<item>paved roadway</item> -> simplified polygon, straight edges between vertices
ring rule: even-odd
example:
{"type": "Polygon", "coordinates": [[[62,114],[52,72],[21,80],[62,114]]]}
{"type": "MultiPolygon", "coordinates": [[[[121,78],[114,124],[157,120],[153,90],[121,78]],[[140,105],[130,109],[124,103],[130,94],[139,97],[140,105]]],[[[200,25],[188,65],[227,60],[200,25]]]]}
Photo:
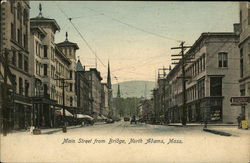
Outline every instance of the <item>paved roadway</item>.
{"type": "Polygon", "coordinates": [[[132,124],[122,121],[111,124],[96,124],[93,126],[79,127],[68,129],[68,133],[62,133],[59,129],[48,130],[41,135],[33,135],[27,132],[14,133],[4,137],[1,136],[1,162],[8,162],[83,162],[158,162],[221,162],[250,162],[250,131],[243,131],[228,127],[223,127],[230,131],[234,131],[233,136],[228,137],[216,135],[202,131],[202,127],[198,126],[194,127],[180,127],[144,124],[132,124]]]}

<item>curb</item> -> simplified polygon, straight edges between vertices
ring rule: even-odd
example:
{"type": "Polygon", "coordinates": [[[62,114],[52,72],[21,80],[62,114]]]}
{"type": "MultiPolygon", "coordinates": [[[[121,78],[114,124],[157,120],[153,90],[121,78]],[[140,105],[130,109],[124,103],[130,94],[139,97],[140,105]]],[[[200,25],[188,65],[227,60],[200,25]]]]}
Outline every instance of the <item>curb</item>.
{"type": "Polygon", "coordinates": [[[216,130],[214,130],[203,128],[203,131],[208,132],[219,135],[224,136],[231,136],[232,134],[220,131],[216,130]]]}

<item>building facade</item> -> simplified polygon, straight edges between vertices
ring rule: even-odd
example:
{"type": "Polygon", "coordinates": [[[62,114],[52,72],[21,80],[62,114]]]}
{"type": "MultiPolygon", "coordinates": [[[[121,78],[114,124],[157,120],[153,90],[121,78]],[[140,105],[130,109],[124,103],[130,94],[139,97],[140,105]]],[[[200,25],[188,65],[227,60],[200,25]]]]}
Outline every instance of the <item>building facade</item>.
{"type": "MultiPolygon", "coordinates": [[[[13,79],[13,90],[15,98],[13,100],[14,104],[11,108],[11,114],[10,112],[11,122],[11,128],[23,128],[26,126],[31,124],[31,120],[32,106],[30,98],[32,89],[31,88],[32,79],[31,78],[31,68],[29,65],[30,59],[29,46],[30,28],[29,13],[30,7],[28,1],[7,1],[1,4],[1,52],[3,55],[3,50],[7,48],[9,61],[8,66],[13,79]]],[[[3,68],[0,69],[1,73],[3,72],[3,68]]]]}
{"type": "Polygon", "coordinates": [[[96,120],[101,113],[101,93],[102,87],[101,82],[102,78],[99,71],[98,72],[96,68],[90,68],[90,70],[85,72],[87,73],[86,74],[90,83],[90,95],[91,109],[91,113],[96,120]]]}
{"type": "Polygon", "coordinates": [[[90,100],[90,84],[85,72],[85,70],[80,61],[79,59],[76,66],[76,91],[75,89],[77,96],[77,106],[82,113],[86,114],[91,115],[90,100]]]}
{"type": "MultiPolygon", "coordinates": [[[[240,25],[241,25],[239,46],[240,52],[240,67],[239,65],[240,71],[240,81],[239,79],[240,87],[240,96],[250,96],[250,49],[250,3],[248,2],[240,2],[240,25]]],[[[248,105],[244,106],[242,106],[243,118],[247,120],[248,120],[248,127],[250,124],[250,105],[248,102],[248,105]]]]}
{"type": "MultiPolygon", "coordinates": [[[[190,49],[189,49],[185,55],[191,57],[192,61],[186,64],[185,69],[186,75],[188,78],[186,82],[187,116],[188,122],[200,122],[205,120],[205,119],[211,122],[236,123],[240,110],[238,106],[231,106],[230,99],[233,96],[239,96],[238,85],[238,81],[240,77],[239,73],[239,69],[235,68],[235,67],[239,66],[239,49],[237,48],[239,39],[238,34],[234,33],[203,33],[190,49]]],[[[181,122],[183,101],[182,78],[182,73],[180,64],[177,64],[166,77],[166,85],[165,94],[167,95],[165,102],[167,107],[168,121],[171,122],[181,122]]]]}

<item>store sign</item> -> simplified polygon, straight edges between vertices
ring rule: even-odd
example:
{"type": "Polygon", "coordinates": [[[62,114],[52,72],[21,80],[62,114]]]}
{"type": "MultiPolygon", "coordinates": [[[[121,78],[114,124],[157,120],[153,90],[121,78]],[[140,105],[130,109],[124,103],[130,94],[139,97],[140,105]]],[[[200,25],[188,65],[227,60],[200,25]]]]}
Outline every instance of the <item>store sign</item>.
{"type": "Polygon", "coordinates": [[[247,105],[245,104],[250,103],[250,97],[246,97],[242,96],[244,97],[231,97],[230,101],[232,105],[247,105]]]}

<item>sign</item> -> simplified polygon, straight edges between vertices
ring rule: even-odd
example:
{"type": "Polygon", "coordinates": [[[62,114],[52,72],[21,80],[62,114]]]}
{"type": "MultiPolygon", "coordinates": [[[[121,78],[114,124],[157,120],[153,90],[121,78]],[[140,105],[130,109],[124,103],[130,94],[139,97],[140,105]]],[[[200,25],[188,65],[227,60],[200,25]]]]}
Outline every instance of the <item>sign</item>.
{"type": "Polygon", "coordinates": [[[231,97],[230,102],[234,105],[247,105],[245,104],[250,103],[250,97],[247,97],[243,96],[241,97],[231,97]]]}

